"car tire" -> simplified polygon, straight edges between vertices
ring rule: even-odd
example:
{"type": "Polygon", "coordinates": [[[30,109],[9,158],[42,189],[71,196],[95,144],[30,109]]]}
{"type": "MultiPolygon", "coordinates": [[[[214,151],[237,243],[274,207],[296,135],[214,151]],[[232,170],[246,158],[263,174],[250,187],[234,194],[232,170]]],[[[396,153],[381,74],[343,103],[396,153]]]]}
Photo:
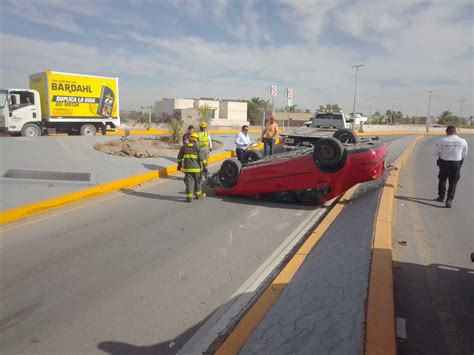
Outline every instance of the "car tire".
{"type": "Polygon", "coordinates": [[[226,159],[222,164],[218,174],[219,178],[219,181],[224,188],[232,188],[237,184],[242,166],[241,162],[235,159],[226,159]]]}
{"type": "Polygon", "coordinates": [[[243,158],[243,162],[246,163],[257,161],[263,158],[263,153],[260,151],[250,150],[246,150],[244,153],[243,158]]]}
{"type": "Polygon", "coordinates": [[[81,126],[80,131],[81,135],[84,136],[95,136],[97,132],[97,128],[94,125],[90,124],[85,124],[81,126]]]}
{"type": "Polygon", "coordinates": [[[345,129],[341,129],[337,130],[333,135],[333,139],[334,138],[338,140],[342,143],[350,143],[354,144],[358,142],[358,138],[356,134],[353,130],[343,128],[345,129]]]}
{"type": "Polygon", "coordinates": [[[340,141],[334,138],[330,137],[321,139],[315,143],[314,148],[313,155],[313,159],[315,163],[318,167],[325,168],[331,168],[335,167],[339,165],[344,155],[345,150],[340,141]]]}
{"type": "Polygon", "coordinates": [[[21,135],[24,137],[38,137],[42,135],[42,133],[41,128],[37,125],[33,123],[29,123],[29,124],[24,125],[21,130],[21,135]]]}

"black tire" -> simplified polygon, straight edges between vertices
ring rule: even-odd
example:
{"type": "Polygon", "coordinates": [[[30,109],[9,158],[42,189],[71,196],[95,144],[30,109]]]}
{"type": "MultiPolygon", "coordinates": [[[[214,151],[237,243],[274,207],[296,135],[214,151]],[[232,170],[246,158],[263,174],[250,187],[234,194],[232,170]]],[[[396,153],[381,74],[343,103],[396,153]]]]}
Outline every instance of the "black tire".
{"type": "Polygon", "coordinates": [[[40,127],[37,125],[33,123],[28,123],[22,127],[21,134],[24,137],[38,137],[42,135],[42,131],[40,127]]]}
{"type": "Polygon", "coordinates": [[[243,158],[243,162],[245,163],[257,161],[263,158],[263,153],[260,151],[250,150],[246,150],[244,153],[243,158]]]}
{"type": "Polygon", "coordinates": [[[242,166],[241,162],[235,159],[226,159],[222,164],[220,169],[218,173],[220,184],[225,188],[232,188],[237,184],[242,166]]]}
{"type": "Polygon", "coordinates": [[[95,136],[97,132],[97,128],[94,125],[90,124],[85,124],[81,126],[80,132],[82,136],[95,136]]]}
{"type": "Polygon", "coordinates": [[[333,138],[337,139],[342,143],[350,143],[354,144],[358,142],[358,138],[356,134],[353,130],[344,128],[338,130],[333,134],[333,138]]]}
{"type": "Polygon", "coordinates": [[[330,168],[335,167],[339,165],[343,157],[344,153],[344,148],[339,140],[330,137],[328,138],[324,138],[315,143],[314,147],[313,158],[315,164],[319,167],[326,168],[330,168]]]}

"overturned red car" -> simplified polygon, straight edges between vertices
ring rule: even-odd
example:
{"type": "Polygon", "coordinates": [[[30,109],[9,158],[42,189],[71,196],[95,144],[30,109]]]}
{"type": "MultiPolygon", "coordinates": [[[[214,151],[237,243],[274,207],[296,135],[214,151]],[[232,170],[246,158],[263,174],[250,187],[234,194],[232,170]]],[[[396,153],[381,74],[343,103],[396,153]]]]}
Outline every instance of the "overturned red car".
{"type": "Polygon", "coordinates": [[[283,196],[290,197],[295,203],[310,204],[321,204],[341,194],[358,183],[377,179],[383,175],[386,167],[385,160],[388,152],[387,145],[376,137],[362,140],[355,143],[344,143],[333,137],[319,139],[312,147],[300,147],[291,151],[267,157],[254,162],[249,162],[243,165],[237,159],[228,159],[223,162],[219,171],[208,178],[208,183],[218,195],[247,196],[268,200],[283,196]]]}

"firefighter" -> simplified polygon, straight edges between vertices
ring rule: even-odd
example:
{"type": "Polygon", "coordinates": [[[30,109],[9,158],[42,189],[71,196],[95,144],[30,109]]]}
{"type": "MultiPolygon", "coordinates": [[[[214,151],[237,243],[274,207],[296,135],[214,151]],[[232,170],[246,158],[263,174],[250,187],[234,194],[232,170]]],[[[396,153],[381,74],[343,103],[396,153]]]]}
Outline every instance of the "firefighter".
{"type": "Polygon", "coordinates": [[[184,181],[186,188],[186,198],[188,202],[192,202],[193,198],[201,199],[207,196],[202,191],[202,186],[201,181],[203,172],[207,175],[207,161],[202,150],[199,146],[199,137],[197,133],[192,133],[189,137],[189,142],[181,147],[177,159],[178,165],[177,169],[185,174],[184,181]]]}
{"type": "Polygon", "coordinates": [[[207,131],[207,123],[203,120],[200,124],[200,131],[198,132],[197,133],[199,137],[199,146],[204,153],[206,161],[208,160],[209,156],[209,154],[212,150],[212,142],[210,134],[207,131]]]}

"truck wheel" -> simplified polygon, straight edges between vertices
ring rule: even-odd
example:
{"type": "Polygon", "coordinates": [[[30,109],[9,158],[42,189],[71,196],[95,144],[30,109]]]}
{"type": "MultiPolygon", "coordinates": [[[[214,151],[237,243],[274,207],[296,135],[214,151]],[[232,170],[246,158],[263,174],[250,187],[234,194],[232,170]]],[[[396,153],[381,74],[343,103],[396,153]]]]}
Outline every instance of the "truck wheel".
{"type": "Polygon", "coordinates": [[[338,165],[342,159],[344,154],[344,148],[341,142],[334,138],[330,137],[328,138],[324,138],[317,141],[314,146],[313,159],[318,167],[326,168],[330,168],[334,167],[338,165]]]}
{"type": "Polygon", "coordinates": [[[354,144],[358,142],[358,138],[356,134],[353,130],[344,128],[345,129],[340,129],[336,131],[333,135],[333,138],[337,139],[342,143],[350,143],[354,144]]]}
{"type": "Polygon", "coordinates": [[[232,188],[237,184],[240,173],[242,166],[241,162],[235,159],[228,159],[223,162],[221,167],[218,173],[220,184],[225,188],[232,188]]]}
{"type": "Polygon", "coordinates": [[[244,153],[243,157],[243,161],[244,163],[257,161],[263,158],[263,153],[259,151],[251,150],[246,150],[244,153]]]}
{"type": "Polygon", "coordinates": [[[86,136],[95,136],[97,132],[97,130],[95,126],[90,124],[84,124],[86,125],[82,125],[80,131],[81,135],[86,136]]]}
{"type": "Polygon", "coordinates": [[[37,137],[42,135],[42,133],[41,129],[38,125],[32,123],[24,125],[21,131],[21,135],[24,137],[37,137]]]}

